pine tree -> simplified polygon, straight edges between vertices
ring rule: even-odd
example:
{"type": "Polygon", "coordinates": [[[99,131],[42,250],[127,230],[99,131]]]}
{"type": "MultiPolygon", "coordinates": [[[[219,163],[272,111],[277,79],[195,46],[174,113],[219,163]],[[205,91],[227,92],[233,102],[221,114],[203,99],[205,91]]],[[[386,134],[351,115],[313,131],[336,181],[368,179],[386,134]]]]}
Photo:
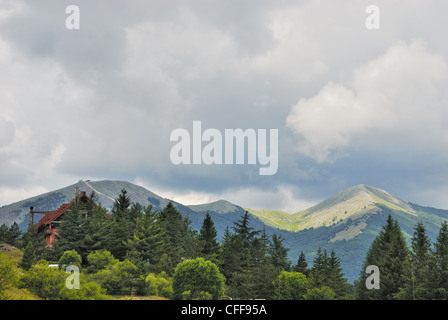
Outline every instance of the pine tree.
{"type": "Polygon", "coordinates": [[[277,271],[277,275],[278,274],[283,271],[290,271],[290,263],[288,259],[288,253],[289,249],[284,247],[283,243],[284,239],[280,236],[278,236],[274,233],[272,236],[270,250],[269,248],[270,259],[271,257],[272,264],[277,271]]]}
{"type": "Polygon", "coordinates": [[[409,249],[407,248],[404,236],[398,223],[389,215],[385,224],[379,234],[372,243],[367,253],[363,267],[360,273],[360,277],[356,283],[356,295],[358,299],[390,300],[395,298],[400,289],[404,286],[404,279],[402,275],[405,274],[408,265],[409,249]],[[374,265],[378,267],[380,271],[380,288],[370,290],[366,288],[365,283],[368,275],[364,272],[369,265],[374,265]]]}
{"type": "Polygon", "coordinates": [[[114,218],[102,228],[100,237],[103,245],[101,249],[109,250],[113,255],[115,257],[120,260],[124,260],[126,253],[127,249],[126,244],[128,240],[132,238],[133,234],[133,226],[129,220],[120,218],[118,219],[114,218]]]}
{"type": "Polygon", "coordinates": [[[171,201],[169,202],[165,208],[161,211],[159,215],[162,227],[168,238],[168,244],[167,253],[173,264],[175,265],[180,262],[182,258],[193,258],[198,254],[199,246],[196,232],[192,229],[190,220],[186,216],[185,219],[171,201]]]}
{"type": "Polygon", "coordinates": [[[246,210],[244,214],[241,218],[242,219],[235,222],[234,223],[234,227],[232,227],[232,228],[237,236],[240,237],[244,244],[248,246],[252,241],[256,235],[257,235],[261,232],[259,231],[254,231],[254,228],[249,226],[250,218],[249,214],[246,210]]]}
{"type": "Polygon", "coordinates": [[[433,275],[432,279],[431,286],[433,290],[433,299],[448,299],[448,222],[445,220],[442,224],[439,231],[436,241],[434,244],[433,261],[432,275],[433,275]]]}
{"type": "Polygon", "coordinates": [[[124,187],[121,191],[120,195],[114,200],[114,204],[112,210],[113,215],[118,215],[117,219],[121,219],[123,215],[127,214],[129,212],[129,208],[131,205],[131,200],[130,196],[127,195],[127,191],[124,187]]]}
{"type": "Polygon", "coordinates": [[[36,263],[37,259],[36,258],[35,249],[32,243],[33,242],[28,242],[27,246],[25,248],[24,253],[22,259],[21,266],[24,270],[28,270],[32,265],[36,263]]]}
{"type": "Polygon", "coordinates": [[[167,238],[162,228],[160,220],[157,219],[157,213],[152,211],[152,206],[148,206],[144,211],[144,213],[141,217],[137,218],[135,231],[133,237],[127,240],[125,245],[128,252],[133,250],[139,253],[139,257],[145,262],[152,264],[157,263],[164,252],[166,247],[167,238]]]}
{"type": "Polygon", "coordinates": [[[342,270],[340,263],[340,259],[336,255],[335,251],[331,251],[330,256],[327,260],[327,267],[328,269],[327,274],[327,278],[326,282],[329,287],[334,291],[336,299],[346,299],[349,295],[349,286],[342,270]]]}
{"type": "Polygon", "coordinates": [[[315,288],[319,288],[325,285],[327,281],[328,275],[328,270],[327,266],[328,262],[327,249],[322,250],[320,246],[317,251],[316,256],[313,261],[313,265],[310,271],[309,277],[310,281],[310,286],[315,288]]]}
{"type": "Polygon", "coordinates": [[[239,261],[239,257],[240,249],[238,246],[235,235],[231,234],[229,227],[227,226],[225,230],[224,235],[222,240],[222,244],[221,265],[219,266],[221,271],[225,277],[228,285],[233,274],[241,271],[240,269],[241,267],[239,261]]]}
{"type": "MultiPolygon", "coordinates": [[[[134,215],[131,215],[131,199],[127,194],[127,190],[123,188],[119,196],[115,199],[112,211],[112,218],[102,229],[98,237],[98,238],[102,239],[102,249],[105,249],[111,252],[113,256],[120,260],[124,260],[127,252],[127,248],[126,245],[127,241],[133,237],[135,228],[135,222],[134,217],[140,215],[134,212],[134,215]]],[[[132,207],[135,212],[137,208],[141,210],[143,208],[139,205],[132,207]]]]}
{"type": "Polygon", "coordinates": [[[106,235],[104,231],[112,220],[107,214],[107,209],[101,206],[102,205],[98,205],[92,208],[91,214],[88,217],[88,223],[86,227],[87,233],[82,244],[86,252],[90,253],[97,250],[101,250],[102,248],[106,247],[106,235]]]}
{"type": "Polygon", "coordinates": [[[409,257],[409,264],[405,270],[406,271],[403,275],[405,279],[399,294],[395,297],[402,299],[410,299],[417,300],[430,298],[429,280],[431,252],[431,242],[427,236],[425,227],[421,221],[415,226],[411,244],[411,249],[409,257]]]}
{"type": "Polygon", "coordinates": [[[220,246],[217,240],[217,232],[213,221],[209,213],[207,213],[205,218],[203,221],[201,229],[199,235],[198,239],[200,244],[200,256],[207,260],[210,260],[217,265],[219,265],[219,254],[220,246]]]}
{"type": "Polygon", "coordinates": [[[269,251],[272,246],[272,244],[266,233],[266,229],[264,227],[260,237],[256,237],[253,241],[251,250],[253,263],[254,287],[252,298],[263,299],[269,299],[273,298],[275,288],[274,283],[278,273],[272,262],[271,256],[269,255],[269,251]]]}
{"type": "Polygon", "coordinates": [[[254,285],[255,289],[253,298],[262,299],[269,299],[273,298],[275,288],[274,284],[277,274],[276,270],[272,263],[272,261],[268,255],[264,255],[261,260],[257,267],[254,271],[254,285]]]}
{"type": "Polygon", "coordinates": [[[305,255],[303,251],[302,250],[298,258],[296,265],[293,266],[292,270],[295,272],[299,272],[307,276],[308,276],[309,273],[308,266],[305,255]]]}
{"type": "Polygon", "coordinates": [[[66,251],[74,250],[78,251],[82,244],[87,234],[85,229],[87,222],[85,215],[82,214],[79,206],[75,203],[65,212],[61,218],[61,222],[59,226],[57,234],[53,246],[58,256],[62,255],[66,251]]]}
{"type": "Polygon", "coordinates": [[[229,294],[234,297],[243,298],[253,298],[256,294],[255,280],[256,274],[256,269],[260,261],[260,249],[262,252],[262,244],[263,240],[255,238],[261,231],[254,231],[253,227],[249,227],[250,217],[247,210],[239,221],[234,222],[233,229],[235,233],[231,234],[229,228],[226,229],[223,239],[221,261],[222,261],[221,270],[225,277],[229,290],[229,294]]]}
{"type": "Polygon", "coordinates": [[[6,242],[6,237],[8,229],[7,225],[6,224],[2,224],[0,227],[0,243],[6,242]]]}
{"type": "Polygon", "coordinates": [[[9,228],[6,232],[5,238],[5,242],[11,245],[15,246],[16,244],[16,242],[22,234],[17,223],[18,222],[14,222],[9,228]]]}

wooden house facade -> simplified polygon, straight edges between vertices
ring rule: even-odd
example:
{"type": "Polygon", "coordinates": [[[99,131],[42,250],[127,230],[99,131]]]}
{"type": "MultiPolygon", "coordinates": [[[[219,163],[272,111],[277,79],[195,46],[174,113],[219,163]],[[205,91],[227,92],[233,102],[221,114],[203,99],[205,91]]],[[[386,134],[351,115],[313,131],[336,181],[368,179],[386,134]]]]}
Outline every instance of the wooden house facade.
{"type": "Polygon", "coordinates": [[[34,211],[34,207],[30,207],[30,225],[37,229],[37,233],[45,238],[46,244],[48,247],[52,247],[55,237],[58,233],[58,229],[62,219],[66,215],[71,213],[74,205],[80,205],[81,211],[86,213],[96,205],[91,198],[87,196],[85,191],[79,192],[77,191],[73,200],[69,203],[62,204],[57,210],[53,211],[34,211]],[[37,224],[34,225],[34,214],[44,214],[44,215],[37,224]]]}

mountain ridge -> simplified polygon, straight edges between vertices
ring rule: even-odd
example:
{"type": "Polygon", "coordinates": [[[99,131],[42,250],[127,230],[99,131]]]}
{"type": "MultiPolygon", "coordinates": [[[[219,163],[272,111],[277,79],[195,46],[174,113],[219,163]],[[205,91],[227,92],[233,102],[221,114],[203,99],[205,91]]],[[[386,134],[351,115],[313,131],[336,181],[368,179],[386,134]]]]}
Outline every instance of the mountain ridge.
{"type": "Polygon", "coordinates": [[[329,197],[315,205],[309,208],[290,215],[282,211],[268,210],[261,210],[245,208],[250,212],[268,224],[274,227],[291,231],[299,231],[304,229],[317,228],[323,226],[331,226],[344,221],[350,218],[358,218],[366,214],[374,214],[380,210],[379,205],[383,205],[394,210],[398,210],[410,214],[415,215],[415,211],[410,204],[396,197],[384,190],[363,184],[361,184],[345,189],[329,197]]]}

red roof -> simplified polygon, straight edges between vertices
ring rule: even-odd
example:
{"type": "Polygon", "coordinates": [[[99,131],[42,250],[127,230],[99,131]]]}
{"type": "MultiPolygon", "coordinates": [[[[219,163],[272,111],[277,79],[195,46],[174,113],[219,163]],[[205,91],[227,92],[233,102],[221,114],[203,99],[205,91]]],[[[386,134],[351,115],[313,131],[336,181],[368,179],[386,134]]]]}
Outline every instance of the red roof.
{"type": "Polygon", "coordinates": [[[43,217],[41,219],[35,226],[37,228],[38,228],[43,225],[47,225],[49,224],[55,219],[63,213],[68,209],[70,208],[70,207],[73,203],[73,201],[69,203],[61,205],[56,211],[50,212],[49,212],[43,217]]]}
{"type": "MultiPolygon", "coordinates": [[[[45,213],[45,216],[41,218],[41,219],[35,226],[37,229],[44,225],[49,225],[52,221],[58,217],[71,207],[71,206],[74,202],[74,200],[73,199],[70,203],[66,203],[61,205],[56,211],[43,212],[39,212],[37,211],[34,213],[45,213]]],[[[80,193],[79,198],[86,198],[90,200],[90,199],[86,194],[84,191],[80,193]]],[[[94,205],[96,205],[95,202],[94,205]]]]}

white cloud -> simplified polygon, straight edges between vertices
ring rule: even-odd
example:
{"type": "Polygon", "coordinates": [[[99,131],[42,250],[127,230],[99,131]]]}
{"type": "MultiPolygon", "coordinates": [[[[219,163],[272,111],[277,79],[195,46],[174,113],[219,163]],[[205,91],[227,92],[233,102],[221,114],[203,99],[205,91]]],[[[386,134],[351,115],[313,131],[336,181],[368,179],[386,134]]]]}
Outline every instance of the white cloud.
{"type": "Polygon", "coordinates": [[[136,180],[135,183],[148,189],[162,197],[167,198],[185,205],[193,205],[213,202],[223,199],[240,206],[253,209],[260,209],[281,210],[292,214],[311,207],[317,203],[300,197],[300,192],[295,188],[289,185],[281,185],[272,190],[262,190],[255,187],[247,187],[235,188],[222,192],[215,193],[194,191],[190,190],[186,191],[176,191],[172,189],[159,188],[152,185],[147,185],[141,182],[141,180],[136,180]]]}
{"type": "Polygon", "coordinates": [[[448,110],[445,105],[447,98],[444,91],[448,82],[448,66],[442,56],[429,52],[421,41],[413,41],[408,44],[401,42],[393,46],[383,55],[354,70],[350,83],[329,83],[319,91],[317,95],[308,99],[301,98],[293,107],[286,121],[287,126],[298,136],[300,152],[320,162],[330,162],[350,151],[350,147],[366,147],[366,142],[374,144],[374,147],[389,147],[412,146],[425,149],[432,145],[439,152],[441,147],[446,147],[448,141],[442,139],[442,144],[433,140],[447,134],[448,127],[442,120],[448,116],[448,110]],[[390,139],[377,141],[390,133],[390,139]]]}

